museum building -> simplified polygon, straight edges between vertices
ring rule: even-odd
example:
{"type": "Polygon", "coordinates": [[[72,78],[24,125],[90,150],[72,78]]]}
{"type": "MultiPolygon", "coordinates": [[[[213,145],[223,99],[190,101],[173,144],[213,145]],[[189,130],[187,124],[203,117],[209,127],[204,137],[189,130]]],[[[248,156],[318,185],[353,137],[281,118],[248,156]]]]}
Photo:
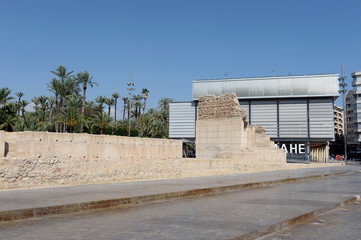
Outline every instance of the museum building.
{"type": "Polygon", "coordinates": [[[248,112],[248,125],[260,125],[266,130],[266,134],[276,143],[276,147],[283,148],[288,154],[289,159],[296,158],[314,161],[326,161],[329,154],[329,142],[334,140],[335,136],[334,127],[334,101],[339,95],[338,74],[323,74],[321,75],[279,76],[271,77],[239,78],[196,80],[192,82],[192,101],[184,102],[174,102],[169,105],[169,137],[173,139],[185,139],[193,141],[196,139],[195,123],[197,119],[197,110],[198,100],[202,95],[212,94],[218,96],[227,93],[235,93],[242,108],[248,112]]]}

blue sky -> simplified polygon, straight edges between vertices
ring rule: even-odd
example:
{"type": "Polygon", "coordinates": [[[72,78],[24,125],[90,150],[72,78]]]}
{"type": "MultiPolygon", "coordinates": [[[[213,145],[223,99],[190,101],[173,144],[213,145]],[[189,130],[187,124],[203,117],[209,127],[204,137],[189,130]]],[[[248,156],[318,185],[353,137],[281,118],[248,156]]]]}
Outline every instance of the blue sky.
{"type": "Polygon", "coordinates": [[[191,82],[196,79],[231,77],[255,77],[259,76],[340,73],[340,65],[344,64],[348,83],[351,85],[351,73],[361,69],[361,35],[360,0],[346,0],[340,1],[322,0],[197,0],[49,0],[0,0],[0,87],[9,87],[14,93],[20,91],[25,92],[25,99],[29,100],[35,96],[52,94],[47,90],[46,85],[54,76],[49,72],[62,64],[75,73],[87,70],[100,85],[88,91],[89,101],[100,95],[110,97],[113,92],[119,92],[121,96],[127,96],[126,85],[132,71],[137,93],[144,87],[150,90],[148,103],[150,107],[155,107],[159,98],[166,97],[180,101],[191,100],[191,82]]]}

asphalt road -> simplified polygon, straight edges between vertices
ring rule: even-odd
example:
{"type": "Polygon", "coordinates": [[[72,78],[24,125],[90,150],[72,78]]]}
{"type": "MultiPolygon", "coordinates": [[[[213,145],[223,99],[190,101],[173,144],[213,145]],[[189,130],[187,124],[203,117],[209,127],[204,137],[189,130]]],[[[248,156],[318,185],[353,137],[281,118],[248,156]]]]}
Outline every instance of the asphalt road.
{"type": "Polygon", "coordinates": [[[290,239],[305,240],[361,240],[361,202],[356,202],[356,203],[344,206],[328,212],[319,216],[315,217],[304,223],[293,226],[280,231],[257,239],[258,240],[286,240],[290,239]]]}
{"type": "MultiPolygon", "coordinates": [[[[166,239],[233,239],[248,233],[257,231],[298,216],[327,207],[331,207],[356,195],[361,195],[361,173],[354,173],[345,175],[302,181],[304,182],[281,184],[263,188],[244,190],[235,192],[211,195],[206,197],[187,198],[149,204],[139,207],[124,209],[111,209],[104,211],[97,211],[80,214],[67,215],[48,218],[37,218],[24,221],[17,221],[0,225],[0,239],[13,240],[72,239],[76,240],[85,239],[148,239],[155,239],[159,240],[166,239]]],[[[361,228],[352,230],[361,237],[361,228]]],[[[354,222],[361,217],[356,216],[348,220],[354,222]]],[[[307,239],[333,239],[331,238],[303,238],[307,239]]],[[[356,238],[337,238],[341,239],[358,239],[356,238]]]]}

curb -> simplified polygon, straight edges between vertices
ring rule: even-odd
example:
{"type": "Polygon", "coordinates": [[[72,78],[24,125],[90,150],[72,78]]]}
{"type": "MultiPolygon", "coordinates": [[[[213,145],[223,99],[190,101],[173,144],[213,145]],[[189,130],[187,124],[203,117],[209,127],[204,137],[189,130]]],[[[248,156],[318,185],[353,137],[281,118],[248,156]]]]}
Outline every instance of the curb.
{"type": "MultiPolygon", "coordinates": [[[[93,210],[97,210],[111,208],[126,208],[139,206],[150,203],[183,198],[188,197],[197,197],[220,193],[233,191],[266,187],[278,184],[287,183],[294,183],[310,179],[314,179],[341,175],[354,173],[354,171],[345,171],[347,172],[342,172],[301,177],[291,178],[276,180],[241,184],[225,186],[205,188],[174,192],[131,197],[85,202],[78,203],[32,208],[4,211],[0,211],[0,222],[6,222],[39,217],[59,215],[62,214],[69,214],[93,210]]],[[[247,238],[239,238],[242,239],[249,239],[247,238]]]]}
{"type": "Polygon", "coordinates": [[[233,240],[247,240],[256,239],[261,237],[278,231],[284,229],[282,228],[290,227],[308,220],[314,217],[335,209],[346,205],[351,204],[361,199],[359,195],[355,196],[338,203],[330,205],[330,206],[313,211],[281,222],[277,223],[265,228],[252,232],[242,235],[232,239],[233,240]]]}

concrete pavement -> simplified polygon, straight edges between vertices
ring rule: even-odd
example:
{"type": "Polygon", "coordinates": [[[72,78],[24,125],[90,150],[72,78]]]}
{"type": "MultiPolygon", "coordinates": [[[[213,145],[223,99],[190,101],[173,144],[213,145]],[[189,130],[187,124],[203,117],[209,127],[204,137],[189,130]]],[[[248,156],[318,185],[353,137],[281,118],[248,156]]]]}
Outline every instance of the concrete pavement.
{"type": "Polygon", "coordinates": [[[288,240],[286,239],[308,240],[312,239],[317,240],[325,239],[330,240],[339,240],[344,239],[361,240],[361,229],[360,225],[361,213],[361,202],[359,201],[352,204],[340,207],[321,215],[312,218],[308,221],[279,231],[260,238],[257,240],[288,240]]]}
{"type": "MultiPolygon", "coordinates": [[[[174,199],[145,205],[135,208],[112,209],[101,211],[92,211],[81,214],[60,215],[53,217],[44,217],[12,222],[3,222],[0,226],[0,236],[5,239],[19,240],[24,239],[30,240],[53,239],[176,239],[252,239],[304,220],[305,218],[325,212],[347,203],[358,200],[356,196],[361,194],[360,184],[361,180],[360,166],[339,167],[290,171],[281,171],[265,173],[246,174],[244,178],[240,175],[211,177],[170,181],[156,181],[138,191],[142,194],[152,193],[151,188],[156,182],[162,183],[174,190],[194,189],[199,187],[224,186],[228,183],[237,184],[264,180],[266,181],[307,177],[307,179],[289,184],[276,184],[260,188],[251,188],[241,191],[226,192],[222,194],[213,194],[206,197],[174,199]],[[316,177],[327,174],[332,174],[327,177],[316,177]],[[348,171],[348,174],[339,174],[348,171]],[[193,187],[191,182],[196,182],[193,187]]],[[[139,182],[125,184],[141,184],[139,182]]]]}
{"type": "Polygon", "coordinates": [[[345,165],[347,166],[325,167],[312,168],[293,170],[285,170],[265,172],[236,174],[204,177],[162,180],[116,183],[93,185],[72,186],[51,188],[12,190],[4,190],[0,191],[0,221],[9,221],[28,218],[77,212],[102,208],[115,207],[130,207],[151,202],[192,196],[196,196],[220,192],[249,188],[266,186],[279,183],[299,181],[309,178],[315,178],[324,176],[341,174],[360,170],[360,166],[345,165]]]}

